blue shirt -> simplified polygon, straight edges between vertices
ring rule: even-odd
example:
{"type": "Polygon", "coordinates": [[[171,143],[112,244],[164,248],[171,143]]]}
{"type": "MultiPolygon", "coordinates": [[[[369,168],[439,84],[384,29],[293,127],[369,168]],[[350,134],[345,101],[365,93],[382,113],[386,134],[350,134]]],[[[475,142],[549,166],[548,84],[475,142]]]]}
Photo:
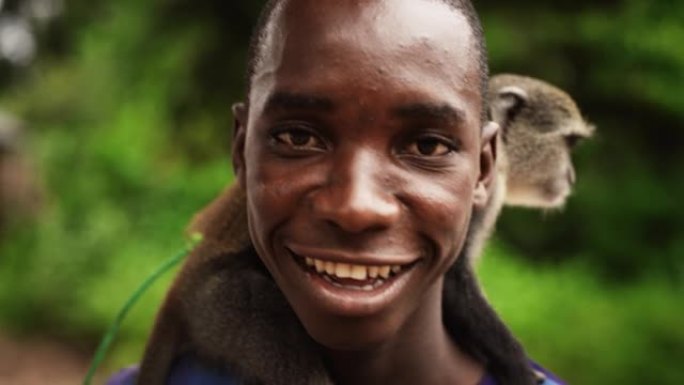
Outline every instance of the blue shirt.
{"type": "MultiPolygon", "coordinates": [[[[167,385],[240,385],[239,379],[226,372],[204,366],[198,360],[190,358],[181,358],[172,367],[167,385]]],[[[132,367],[123,370],[111,377],[106,385],[137,385],[135,381],[138,371],[138,367],[132,367]]],[[[544,378],[538,385],[565,385],[562,381],[535,363],[531,363],[533,368],[537,374],[544,378]]],[[[478,385],[497,385],[497,383],[491,375],[486,375],[478,385]]]]}

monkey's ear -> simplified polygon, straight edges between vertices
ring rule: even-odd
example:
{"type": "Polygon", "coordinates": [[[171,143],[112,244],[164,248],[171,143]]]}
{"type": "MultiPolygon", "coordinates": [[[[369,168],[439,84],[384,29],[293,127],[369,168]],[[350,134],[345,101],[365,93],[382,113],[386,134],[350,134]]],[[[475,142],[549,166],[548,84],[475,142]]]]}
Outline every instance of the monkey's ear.
{"type": "Polygon", "coordinates": [[[497,135],[499,135],[499,125],[495,122],[488,122],[482,130],[482,138],[480,154],[480,171],[477,182],[475,187],[473,200],[476,207],[482,209],[486,206],[493,189],[494,183],[496,177],[497,139],[497,135]]]}
{"type": "Polygon", "coordinates": [[[505,133],[510,121],[515,117],[522,107],[526,105],[528,101],[528,93],[523,89],[516,86],[509,86],[501,88],[497,91],[494,97],[490,102],[490,115],[492,120],[496,122],[501,126],[503,133],[505,133]]]}
{"type": "Polygon", "coordinates": [[[232,110],[234,117],[234,122],[232,148],[232,160],[233,168],[236,179],[240,186],[244,188],[245,184],[245,167],[244,150],[245,146],[248,111],[247,105],[243,102],[239,102],[232,105],[232,110]]]}

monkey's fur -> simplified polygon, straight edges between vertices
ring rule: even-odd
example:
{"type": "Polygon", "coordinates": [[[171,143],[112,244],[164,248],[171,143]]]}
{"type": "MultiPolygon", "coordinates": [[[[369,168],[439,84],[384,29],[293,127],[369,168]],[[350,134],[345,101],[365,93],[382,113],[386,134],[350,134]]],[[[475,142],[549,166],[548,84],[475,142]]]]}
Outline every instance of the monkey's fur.
{"type": "MultiPolygon", "coordinates": [[[[164,385],[174,358],[190,353],[199,356],[205,361],[226,369],[252,384],[332,384],[319,354],[317,345],[311,340],[288,305],[286,300],[250,246],[244,193],[238,186],[232,186],[196,215],[190,226],[190,231],[203,233],[204,239],[188,258],[169,292],[159,313],[141,365],[138,384],[164,385]]],[[[534,174],[534,165],[512,165],[524,160],[525,143],[520,143],[515,137],[519,135],[535,139],[535,134],[554,136],[561,132],[585,132],[579,127],[585,127],[574,102],[563,92],[547,84],[531,79],[507,75],[492,78],[489,97],[492,118],[502,126],[502,133],[498,140],[498,176],[493,193],[484,211],[473,213],[466,243],[456,263],[446,275],[444,293],[444,323],[456,343],[490,369],[506,370],[502,363],[514,355],[524,357],[522,350],[493,312],[480,292],[468,261],[477,256],[492,228],[507,195],[507,188],[523,182],[539,183],[534,174]],[[507,175],[526,179],[519,181],[507,180],[507,175]],[[487,325],[487,330],[477,326],[480,322],[487,325]],[[532,172],[518,171],[526,168],[532,172]]],[[[519,378],[521,383],[533,383],[531,373],[505,373],[507,378],[519,378]]],[[[560,151],[569,158],[568,151],[555,145],[551,152],[560,151]]],[[[550,207],[540,202],[535,207],[550,207]]],[[[518,204],[511,197],[510,204],[518,204]]]]}
{"type": "Polygon", "coordinates": [[[244,192],[237,186],[232,186],[201,212],[198,223],[206,230],[202,243],[192,252],[170,290],[157,318],[156,324],[147,346],[137,383],[141,385],[164,385],[173,359],[190,351],[207,361],[228,369],[251,384],[332,384],[316,351],[316,346],[302,327],[282,294],[249,245],[244,192]]]}
{"type": "Polygon", "coordinates": [[[503,205],[545,209],[561,208],[570,194],[576,178],[570,152],[578,141],[591,136],[596,129],[584,120],[574,100],[562,90],[544,81],[519,75],[501,74],[492,77],[489,84],[488,100],[490,119],[498,123],[500,130],[497,140],[497,172],[480,230],[474,233],[472,245],[467,255],[474,263],[480,258],[486,240],[490,237],[503,205]]]}

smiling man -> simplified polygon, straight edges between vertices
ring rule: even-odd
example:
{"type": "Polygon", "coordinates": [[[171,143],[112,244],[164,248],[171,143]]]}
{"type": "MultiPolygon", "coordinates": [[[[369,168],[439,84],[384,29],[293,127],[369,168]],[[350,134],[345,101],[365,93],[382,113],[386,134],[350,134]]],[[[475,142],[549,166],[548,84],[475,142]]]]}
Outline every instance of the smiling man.
{"type": "Polygon", "coordinates": [[[439,358],[452,353],[441,318],[441,280],[462,247],[473,204],[484,204],[493,161],[491,143],[495,129],[490,125],[480,134],[481,103],[477,45],[465,17],[441,3],[426,1],[295,1],[275,12],[273,28],[265,38],[252,77],[249,111],[243,106],[236,109],[239,128],[234,156],[238,180],[247,193],[249,228],[253,246],[311,336],[326,347],[354,350],[386,341],[410,330],[425,343],[439,349],[439,358]]]}
{"type": "MultiPolygon", "coordinates": [[[[486,202],[494,172],[496,125],[484,120],[483,92],[487,74],[486,57],[480,24],[468,0],[285,0],[269,2],[253,37],[246,102],[235,106],[236,129],[233,156],[238,185],[230,199],[246,203],[246,213],[220,213],[236,217],[237,228],[219,229],[188,260],[162,308],[138,378],[140,384],[447,384],[454,385],[555,383],[536,373],[519,345],[484,300],[463,256],[469,234],[486,202]],[[247,226],[250,247],[231,250],[241,226],[247,226]]],[[[130,371],[112,383],[131,383],[136,374],[130,371]]]]}

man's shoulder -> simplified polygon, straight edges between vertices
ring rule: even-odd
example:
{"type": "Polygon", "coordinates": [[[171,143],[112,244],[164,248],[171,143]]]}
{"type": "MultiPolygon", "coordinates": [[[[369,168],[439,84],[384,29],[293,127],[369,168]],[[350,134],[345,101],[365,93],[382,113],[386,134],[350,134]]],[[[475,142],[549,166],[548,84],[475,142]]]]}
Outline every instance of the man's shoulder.
{"type": "MultiPolygon", "coordinates": [[[[167,385],[239,385],[239,379],[225,371],[205,366],[198,360],[191,358],[181,358],[174,364],[168,380],[167,385]]],[[[134,366],[122,370],[111,377],[106,385],[136,385],[136,380],[138,373],[138,367],[134,366]]],[[[537,379],[537,385],[567,385],[562,381],[551,372],[534,362],[531,364],[537,379]]],[[[487,376],[481,384],[484,385],[495,385],[496,383],[491,377],[487,376]]]]}
{"type": "Polygon", "coordinates": [[[111,376],[105,385],[135,385],[135,381],[137,377],[138,370],[137,366],[127,368],[123,369],[111,376]]]}
{"type": "MultiPolygon", "coordinates": [[[[536,379],[535,385],[568,385],[562,381],[556,376],[546,369],[534,362],[530,363],[536,379]]],[[[479,385],[499,385],[492,375],[486,375],[480,383],[479,385]]]]}
{"type": "Polygon", "coordinates": [[[532,368],[536,376],[538,385],[566,385],[566,383],[562,381],[556,376],[552,373],[535,362],[531,362],[532,368]]]}

